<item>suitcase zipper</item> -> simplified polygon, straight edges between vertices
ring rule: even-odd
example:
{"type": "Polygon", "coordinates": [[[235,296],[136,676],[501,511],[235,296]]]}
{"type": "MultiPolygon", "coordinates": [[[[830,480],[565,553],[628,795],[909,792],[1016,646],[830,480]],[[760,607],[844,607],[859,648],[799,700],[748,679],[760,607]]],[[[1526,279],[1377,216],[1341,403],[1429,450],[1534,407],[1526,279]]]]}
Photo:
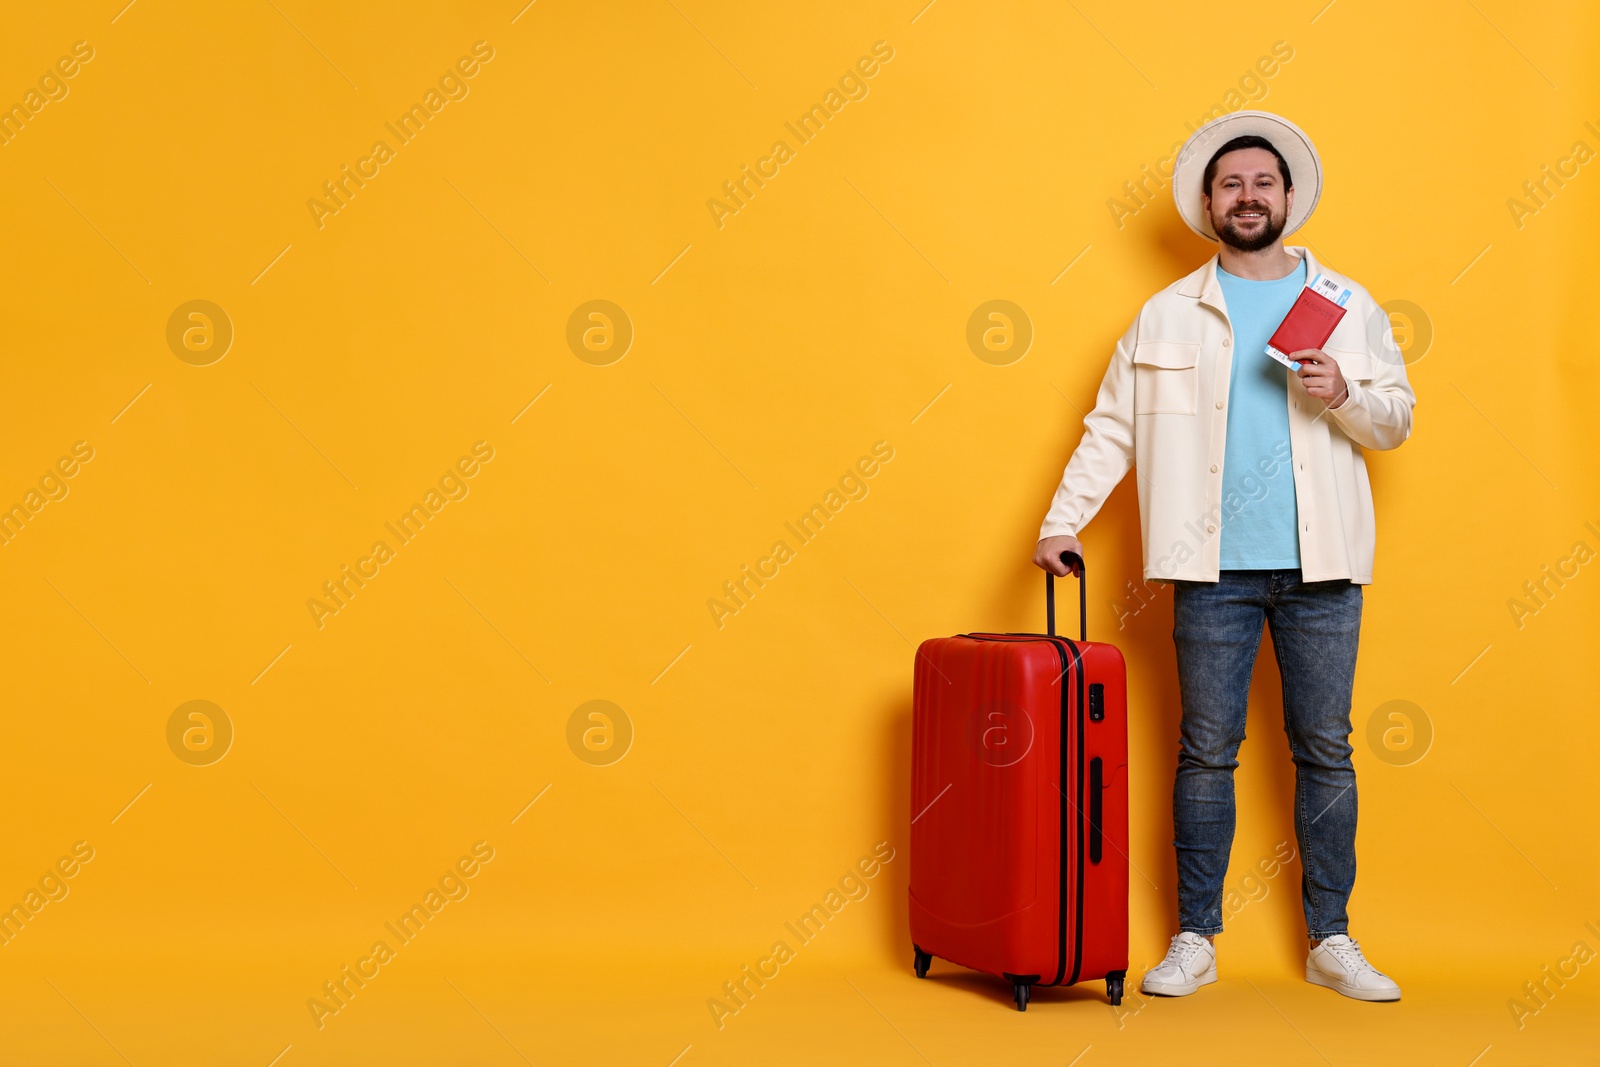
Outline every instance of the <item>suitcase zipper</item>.
{"type": "MultiPolygon", "coordinates": [[[[1072,974],[1065,984],[1076,984],[1081,970],[1083,943],[1085,856],[1085,809],[1084,802],[1085,776],[1084,760],[1085,742],[1084,699],[1084,674],[1081,654],[1076,644],[1069,639],[1059,638],[1073,654],[1072,673],[1076,675],[1076,688],[1077,692],[1075,726],[1077,731],[1077,822],[1076,847],[1077,855],[1075,888],[1074,943],[1072,974]]],[[[1061,967],[1065,969],[1064,920],[1063,923],[1061,955],[1061,967]]],[[[1063,750],[1063,767],[1066,762],[1066,754],[1063,750]]],[[[1057,984],[1061,984],[1061,977],[1058,973],[1057,984]]],[[[1062,657],[1064,664],[1066,657],[1063,652],[1062,657]]]]}

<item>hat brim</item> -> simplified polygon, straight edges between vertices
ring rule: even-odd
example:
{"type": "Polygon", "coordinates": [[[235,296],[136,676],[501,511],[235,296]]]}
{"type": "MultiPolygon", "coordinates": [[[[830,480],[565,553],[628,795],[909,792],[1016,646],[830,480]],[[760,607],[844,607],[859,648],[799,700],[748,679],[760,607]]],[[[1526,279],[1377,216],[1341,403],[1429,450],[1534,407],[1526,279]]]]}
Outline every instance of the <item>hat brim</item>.
{"type": "Polygon", "coordinates": [[[1271,142],[1288,164],[1295,194],[1294,207],[1286,221],[1283,236],[1293,233],[1307,221],[1320,199],[1322,176],[1320,159],[1309,137],[1295,125],[1277,114],[1261,111],[1244,110],[1225,115],[1205,124],[1191,136],[1180,151],[1173,173],[1172,188],[1179,215],[1193,231],[1211,241],[1221,243],[1202,204],[1201,185],[1206,165],[1218,148],[1234,138],[1249,135],[1261,136],[1271,142]]]}

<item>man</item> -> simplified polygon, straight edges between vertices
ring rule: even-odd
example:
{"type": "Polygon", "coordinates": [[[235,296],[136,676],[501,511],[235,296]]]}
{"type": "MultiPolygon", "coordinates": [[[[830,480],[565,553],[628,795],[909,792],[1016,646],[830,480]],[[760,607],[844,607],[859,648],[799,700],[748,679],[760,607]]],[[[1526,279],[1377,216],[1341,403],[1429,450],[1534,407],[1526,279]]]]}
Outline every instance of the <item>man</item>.
{"type": "Polygon", "coordinates": [[[1178,157],[1172,184],[1180,215],[1199,235],[1220,243],[1217,256],[1149,300],[1119,342],[1040,532],[1034,563],[1060,577],[1069,572],[1060,555],[1083,550],[1077,537],[1130,468],[1137,467],[1145,579],[1171,582],[1182,724],[1173,804],[1180,926],[1164,960],[1142,980],[1145,993],[1181,996],[1217,979],[1214,936],[1222,931],[1223,885],[1235,829],[1234,768],[1245,730],[1248,691],[1264,625],[1269,629],[1283,684],[1285,725],[1296,770],[1295,826],[1303,868],[1302,899],[1308,935],[1307,980],[1361,1000],[1398,1000],[1399,985],[1373,967],[1348,932],[1347,902],[1354,884],[1357,795],[1349,741],[1351,698],[1364,586],[1372,582],[1375,524],[1363,449],[1393,449],[1409,438],[1415,400],[1386,314],[1359,285],[1282,239],[1305,223],[1320,197],[1321,165],[1310,139],[1292,123],[1268,112],[1240,111],[1209,122],[1191,137],[1178,157]],[[1351,291],[1344,315],[1323,348],[1289,352],[1295,371],[1265,354],[1266,343],[1306,285],[1320,275],[1351,291]]]}

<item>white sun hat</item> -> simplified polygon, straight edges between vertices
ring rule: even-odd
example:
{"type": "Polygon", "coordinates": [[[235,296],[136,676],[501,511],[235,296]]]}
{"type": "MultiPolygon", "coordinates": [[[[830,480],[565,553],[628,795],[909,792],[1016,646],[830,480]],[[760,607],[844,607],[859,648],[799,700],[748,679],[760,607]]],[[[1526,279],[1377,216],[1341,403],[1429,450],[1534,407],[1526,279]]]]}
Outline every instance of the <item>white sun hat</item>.
{"type": "Polygon", "coordinates": [[[1173,172],[1172,187],[1178,211],[1186,224],[1199,235],[1215,242],[1219,239],[1203,206],[1201,192],[1205,168],[1215,151],[1233,138],[1250,135],[1261,136],[1270,142],[1283,157],[1289,168],[1295,191],[1295,206],[1286,221],[1283,236],[1291,234],[1306,222],[1320,199],[1322,176],[1320,159],[1309,137],[1297,126],[1280,116],[1266,111],[1240,110],[1212,120],[1195,131],[1181,149],[1173,172]]]}

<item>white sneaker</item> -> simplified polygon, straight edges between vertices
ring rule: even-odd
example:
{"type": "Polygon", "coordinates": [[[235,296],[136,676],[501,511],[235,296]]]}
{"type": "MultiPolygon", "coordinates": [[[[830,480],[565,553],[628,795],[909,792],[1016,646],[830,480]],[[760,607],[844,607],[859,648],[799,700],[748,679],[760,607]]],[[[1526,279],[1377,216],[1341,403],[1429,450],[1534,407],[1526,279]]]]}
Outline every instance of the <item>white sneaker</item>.
{"type": "Polygon", "coordinates": [[[1368,1001],[1393,1001],[1401,998],[1400,988],[1392,979],[1375,969],[1365,958],[1357,942],[1342,934],[1325,939],[1309,953],[1306,964],[1307,982],[1331,988],[1348,997],[1368,1001]]]}
{"type": "Polygon", "coordinates": [[[1193,993],[1201,986],[1217,981],[1215,951],[1212,943],[1202,936],[1185,930],[1173,937],[1167,954],[1161,963],[1146,973],[1141,984],[1142,993],[1170,996],[1185,996],[1193,993]]]}

